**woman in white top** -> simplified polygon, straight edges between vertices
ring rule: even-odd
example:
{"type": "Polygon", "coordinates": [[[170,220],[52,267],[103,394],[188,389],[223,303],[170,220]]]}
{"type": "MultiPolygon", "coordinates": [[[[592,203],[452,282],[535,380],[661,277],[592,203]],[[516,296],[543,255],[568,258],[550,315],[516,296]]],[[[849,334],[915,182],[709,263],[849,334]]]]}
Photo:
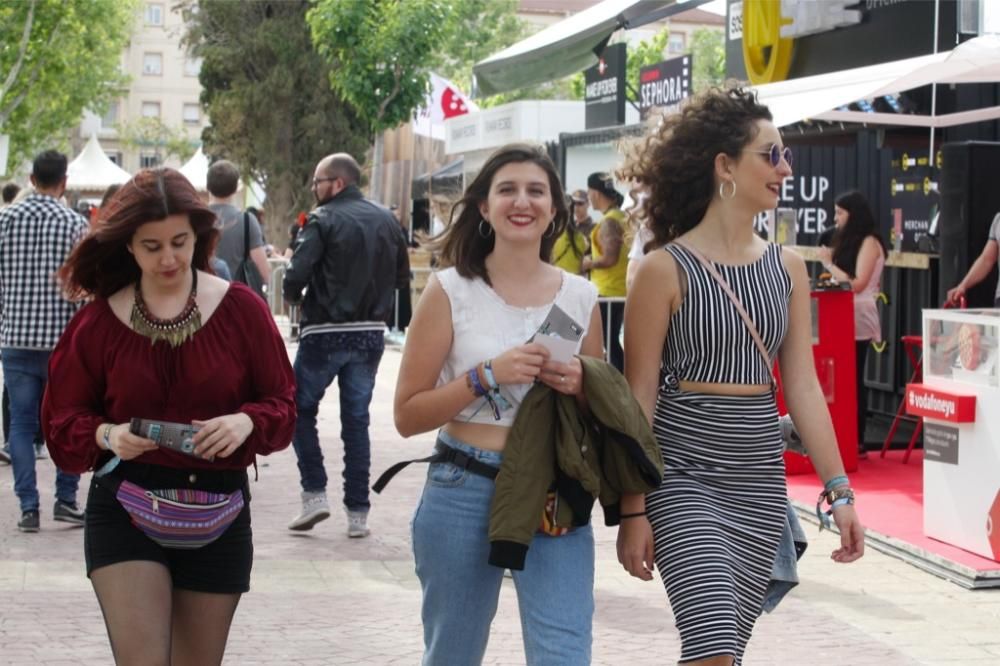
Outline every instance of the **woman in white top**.
{"type": "Polygon", "coordinates": [[[836,197],[834,209],[835,232],[832,238],[832,247],[821,250],[824,267],[837,281],[849,282],[854,294],[854,306],[856,358],[858,454],[861,458],[867,457],[864,440],[865,426],[867,415],[867,391],[864,379],[865,363],[870,342],[881,342],[881,325],[876,300],[880,292],[881,276],[887,251],[878,232],[873,213],[864,195],[856,191],[849,191],[836,197]]]}
{"type": "MultiPolygon", "coordinates": [[[[407,335],[395,396],[394,415],[397,429],[404,438],[439,428],[436,451],[458,450],[458,461],[432,463],[412,524],[414,557],[423,593],[424,664],[479,664],[483,660],[504,571],[488,564],[488,524],[494,483],[483,468],[499,468],[507,436],[521,400],[535,381],[582,400],[582,366],[576,357],[566,365],[549,360],[547,348],[529,341],[555,304],[585,329],[579,353],[600,357],[603,351],[596,289],[586,280],[549,265],[552,247],[568,218],[563,190],[553,163],[539,147],[511,144],[492,154],[458,203],[446,233],[436,241],[444,269],[433,275],[416,308],[407,335]]],[[[590,660],[594,556],[593,535],[589,525],[560,536],[535,535],[523,570],[512,572],[520,606],[527,664],[588,664],[590,660]]]]}

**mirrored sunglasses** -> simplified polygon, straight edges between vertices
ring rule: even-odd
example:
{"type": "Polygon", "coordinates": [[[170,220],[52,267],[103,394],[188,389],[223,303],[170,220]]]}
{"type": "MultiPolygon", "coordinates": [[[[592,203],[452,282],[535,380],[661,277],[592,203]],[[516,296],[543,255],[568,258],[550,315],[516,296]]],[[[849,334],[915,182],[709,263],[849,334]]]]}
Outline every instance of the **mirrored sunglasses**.
{"type": "Polygon", "coordinates": [[[793,158],[790,147],[782,147],[778,144],[774,143],[766,150],[751,150],[747,149],[747,151],[759,154],[766,155],[772,167],[778,167],[782,158],[788,166],[792,168],[793,158]]]}

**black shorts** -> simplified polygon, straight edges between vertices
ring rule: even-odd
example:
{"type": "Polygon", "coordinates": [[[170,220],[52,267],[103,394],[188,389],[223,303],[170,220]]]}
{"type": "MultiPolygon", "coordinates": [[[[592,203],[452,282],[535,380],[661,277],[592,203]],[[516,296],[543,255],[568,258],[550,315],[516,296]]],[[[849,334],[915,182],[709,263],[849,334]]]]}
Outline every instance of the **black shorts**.
{"type": "Polygon", "coordinates": [[[201,592],[230,594],[248,592],[253,558],[253,551],[249,496],[245,471],[220,471],[184,470],[123,461],[112,473],[148,489],[194,488],[216,492],[232,492],[241,487],[247,503],[235,520],[217,540],[198,549],[174,549],[161,547],[133,525],[130,517],[105,482],[95,475],[92,479],[87,502],[84,532],[84,544],[87,575],[102,567],[126,561],[146,560],[162,563],[169,571],[175,588],[201,592]]]}

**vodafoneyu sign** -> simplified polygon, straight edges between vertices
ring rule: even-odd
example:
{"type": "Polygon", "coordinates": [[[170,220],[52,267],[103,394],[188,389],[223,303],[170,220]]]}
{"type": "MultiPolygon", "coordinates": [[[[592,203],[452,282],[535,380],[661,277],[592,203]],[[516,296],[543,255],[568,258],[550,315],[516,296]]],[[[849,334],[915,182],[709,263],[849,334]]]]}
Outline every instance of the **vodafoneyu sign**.
{"type": "Polygon", "coordinates": [[[794,39],[862,23],[862,14],[860,10],[847,8],[859,4],[858,0],[744,0],[731,3],[729,9],[728,33],[730,41],[742,38],[744,59],[748,78],[755,85],[785,80],[791,67],[794,39]]]}

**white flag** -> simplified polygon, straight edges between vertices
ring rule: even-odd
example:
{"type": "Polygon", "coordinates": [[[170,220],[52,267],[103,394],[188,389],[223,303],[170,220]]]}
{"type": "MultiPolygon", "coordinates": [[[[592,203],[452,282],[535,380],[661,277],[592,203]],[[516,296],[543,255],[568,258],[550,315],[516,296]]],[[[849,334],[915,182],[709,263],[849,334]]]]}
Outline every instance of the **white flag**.
{"type": "Polygon", "coordinates": [[[462,93],[455,84],[431,72],[430,79],[431,91],[424,106],[415,113],[414,124],[414,131],[419,134],[439,139],[444,139],[444,121],[449,118],[480,110],[477,106],[462,93]]]}

